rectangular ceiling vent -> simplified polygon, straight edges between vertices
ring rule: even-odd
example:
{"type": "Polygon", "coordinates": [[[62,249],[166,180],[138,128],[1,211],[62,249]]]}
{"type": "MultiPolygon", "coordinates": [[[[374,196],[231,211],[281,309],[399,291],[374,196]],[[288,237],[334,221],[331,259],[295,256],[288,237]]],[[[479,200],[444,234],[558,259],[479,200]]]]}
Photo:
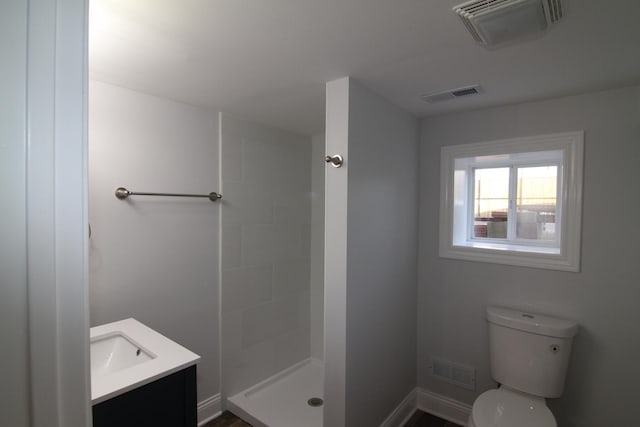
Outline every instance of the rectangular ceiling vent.
{"type": "Polygon", "coordinates": [[[547,0],[548,10],[549,15],[552,22],[555,23],[561,19],[563,15],[562,4],[560,0],[547,0]]]}
{"type": "Polygon", "coordinates": [[[563,6],[560,0],[472,0],[454,7],[453,11],[458,15],[468,30],[479,44],[490,46],[525,37],[546,30],[549,25],[557,22],[563,17],[563,6]]]}
{"type": "Polygon", "coordinates": [[[479,94],[481,91],[481,87],[478,85],[472,85],[474,86],[469,86],[441,92],[430,94],[421,95],[421,99],[427,102],[431,103],[443,101],[451,99],[469,96],[479,94]]]}

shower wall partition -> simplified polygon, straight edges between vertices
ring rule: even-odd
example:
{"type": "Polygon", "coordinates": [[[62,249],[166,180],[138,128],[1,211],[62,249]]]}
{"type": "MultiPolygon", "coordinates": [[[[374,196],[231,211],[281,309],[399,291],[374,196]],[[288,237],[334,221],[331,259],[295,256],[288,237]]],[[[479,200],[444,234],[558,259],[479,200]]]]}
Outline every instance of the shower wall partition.
{"type": "MultiPolygon", "coordinates": [[[[312,218],[318,222],[318,214],[312,215],[312,138],[248,122],[226,114],[219,114],[221,156],[220,160],[223,201],[221,215],[221,304],[222,394],[227,406],[245,416],[256,425],[265,424],[285,426],[299,421],[278,419],[276,423],[272,417],[296,412],[293,407],[299,406],[301,416],[308,417],[306,399],[300,400],[305,394],[322,394],[322,363],[310,359],[313,329],[315,356],[320,355],[322,325],[311,325],[312,311],[315,323],[323,321],[317,314],[322,311],[321,281],[316,278],[313,293],[311,287],[311,250],[312,218]],[[288,394],[301,402],[285,402],[288,394]],[[268,386],[277,384],[278,390],[271,392],[268,386]],[[283,384],[283,378],[291,378],[289,385],[283,384]]],[[[320,427],[322,408],[313,408],[318,418],[320,427]]],[[[314,260],[314,271],[323,271],[317,266],[318,260],[314,260]]],[[[315,209],[323,209],[316,200],[313,205],[315,209]]]]}

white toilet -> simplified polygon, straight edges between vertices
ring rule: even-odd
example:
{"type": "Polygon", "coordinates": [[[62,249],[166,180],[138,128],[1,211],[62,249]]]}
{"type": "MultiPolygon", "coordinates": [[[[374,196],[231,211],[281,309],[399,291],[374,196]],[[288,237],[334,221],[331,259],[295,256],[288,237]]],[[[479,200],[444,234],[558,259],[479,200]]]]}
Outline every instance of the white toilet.
{"type": "Polygon", "coordinates": [[[555,398],[562,395],[573,336],[577,333],[578,325],[574,322],[552,317],[498,307],[487,307],[486,314],[489,325],[489,333],[491,368],[492,377],[500,384],[499,388],[486,391],[475,400],[467,427],[557,427],[556,420],[546,404],[545,398],[555,398]]]}

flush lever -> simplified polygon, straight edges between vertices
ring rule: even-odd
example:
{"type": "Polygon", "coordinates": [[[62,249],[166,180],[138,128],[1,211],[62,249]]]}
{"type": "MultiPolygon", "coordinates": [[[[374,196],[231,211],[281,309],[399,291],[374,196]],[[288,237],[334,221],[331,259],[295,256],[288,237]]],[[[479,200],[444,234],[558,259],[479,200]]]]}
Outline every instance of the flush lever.
{"type": "Polygon", "coordinates": [[[330,163],[333,167],[338,168],[342,166],[344,161],[343,157],[340,155],[335,155],[331,156],[327,156],[325,157],[325,161],[326,163],[330,163]]]}

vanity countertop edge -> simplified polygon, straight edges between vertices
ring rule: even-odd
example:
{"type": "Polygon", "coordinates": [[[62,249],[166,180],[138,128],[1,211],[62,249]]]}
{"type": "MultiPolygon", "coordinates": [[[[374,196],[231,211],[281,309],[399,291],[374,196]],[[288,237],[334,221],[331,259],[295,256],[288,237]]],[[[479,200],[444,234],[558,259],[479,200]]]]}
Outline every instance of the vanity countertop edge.
{"type": "Polygon", "coordinates": [[[198,363],[201,357],[175,342],[133,318],[129,318],[90,328],[90,342],[112,334],[122,334],[147,352],[153,355],[153,359],[108,375],[92,378],[91,389],[91,396],[92,406],[112,398],[198,363]]]}

